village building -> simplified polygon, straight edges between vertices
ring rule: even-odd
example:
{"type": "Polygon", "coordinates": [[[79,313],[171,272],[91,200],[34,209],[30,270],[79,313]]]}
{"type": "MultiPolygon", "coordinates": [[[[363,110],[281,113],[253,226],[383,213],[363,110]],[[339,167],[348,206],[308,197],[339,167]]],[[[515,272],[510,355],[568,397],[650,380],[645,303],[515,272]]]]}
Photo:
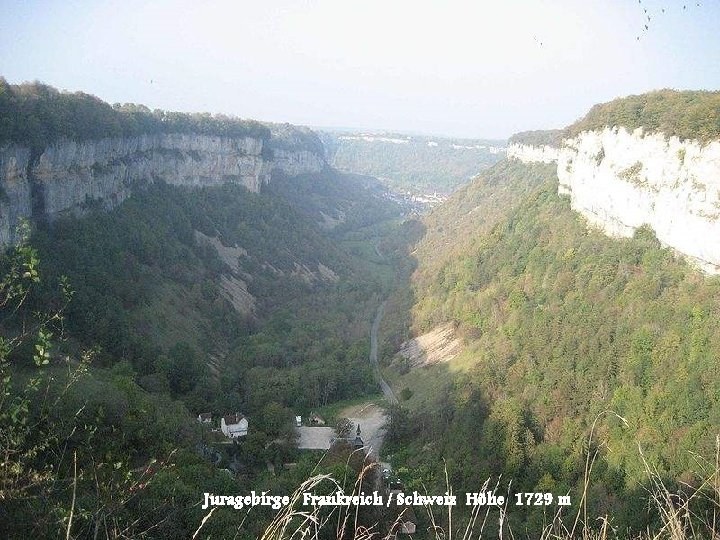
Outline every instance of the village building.
{"type": "Polygon", "coordinates": [[[358,424],[357,427],[356,433],[356,437],[352,440],[352,444],[355,450],[358,450],[363,448],[364,447],[364,443],[361,437],[361,431],[360,424],[358,424]]]}
{"type": "Polygon", "coordinates": [[[198,418],[198,422],[202,423],[203,424],[208,424],[212,423],[212,413],[200,413],[197,418],[198,418]]]}
{"type": "Polygon", "coordinates": [[[299,436],[298,445],[298,449],[305,450],[327,450],[337,444],[349,445],[355,450],[360,450],[365,448],[365,444],[361,436],[361,429],[358,423],[354,438],[351,433],[346,436],[338,436],[335,429],[326,426],[316,425],[298,425],[296,422],[296,430],[299,436]]]}
{"type": "Polygon", "coordinates": [[[299,426],[295,428],[299,436],[298,443],[298,449],[305,450],[329,450],[335,441],[335,433],[334,429],[330,427],[310,426],[299,426]]]}
{"type": "Polygon", "coordinates": [[[221,430],[223,434],[230,438],[236,438],[246,436],[248,432],[248,419],[239,413],[226,415],[221,418],[221,430]]]}

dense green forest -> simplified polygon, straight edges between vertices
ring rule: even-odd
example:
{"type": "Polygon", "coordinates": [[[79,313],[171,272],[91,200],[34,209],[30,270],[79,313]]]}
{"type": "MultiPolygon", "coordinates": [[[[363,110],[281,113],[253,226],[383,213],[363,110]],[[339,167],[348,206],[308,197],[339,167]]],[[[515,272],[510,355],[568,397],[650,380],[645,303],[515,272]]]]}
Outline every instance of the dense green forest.
{"type": "Polygon", "coordinates": [[[235,137],[257,137],[267,142],[267,151],[288,144],[289,139],[322,154],[323,146],[317,136],[311,131],[285,125],[272,125],[220,115],[213,115],[206,113],[184,113],[149,109],[143,105],[129,104],[119,104],[111,105],[94,96],[80,92],[62,92],[50,86],[39,83],[10,84],[0,76],[0,147],[9,143],[27,146],[37,155],[50,144],[64,138],[72,140],[95,140],[107,137],[122,137],[164,133],[189,133],[235,137]]]}
{"type": "Polygon", "coordinates": [[[644,133],[662,133],[668,136],[676,136],[682,139],[696,139],[706,143],[720,137],[720,91],[680,91],[664,89],[645,93],[618,98],[609,102],[594,105],[585,116],[564,129],[528,131],[515,134],[509,139],[510,143],[559,146],[562,139],[576,136],[584,131],[602,130],[607,127],[623,127],[632,132],[638,128],[642,128],[644,133]]]}
{"type": "Polygon", "coordinates": [[[510,137],[509,142],[510,143],[533,145],[537,146],[546,145],[554,147],[559,147],[564,135],[564,130],[558,129],[554,130],[537,130],[521,132],[515,134],[510,137]]]}
{"type": "Polygon", "coordinates": [[[539,164],[525,165],[515,161],[504,160],[486,171],[451,196],[445,204],[439,206],[422,219],[427,231],[422,240],[416,247],[416,257],[421,262],[414,275],[416,287],[423,288],[428,286],[442,266],[474,250],[476,246],[500,219],[522,202],[524,196],[530,193],[551,175],[554,174],[552,166],[539,164]]]}
{"type": "MultiPolygon", "coordinates": [[[[277,193],[252,193],[239,186],[191,189],[156,184],[111,212],[96,211],[80,219],[67,218],[40,227],[30,242],[38,249],[42,273],[48,277],[31,300],[38,306],[53,298],[52,287],[64,275],[76,292],[66,311],[65,331],[84,346],[100,346],[96,361],[108,366],[126,360],[140,376],[148,389],[168,389],[175,395],[182,394],[195,410],[223,410],[229,406],[251,413],[262,408],[267,391],[263,388],[282,383],[284,391],[271,390],[285,405],[305,409],[367,391],[372,383],[365,361],[365,334],[349,334],[357,315],[369,317],[384,284],[367,271],[366,263],[322,231],[318,224],[277,193]],[[244,282],[253,300],[253,312],[237,312],[222,289],[222,278],[244,282]],[[234,398],[210,376],[220,363],[224,374],[248,385],[234,398]],[[221,258],[206,238],[217,238],[226,246],[239,250],[234,268],[221,258]],[[181,381],[171,381],[171,370],[185,370],[181,381]],[[335,274],[327,279],[318,269],[321,264],[335,274]],[[179,343],[185,348],[172,357],[179,343]]],[[[376,216],[391,218],[392,208],[378,202],[376,216]]]]}
{"type": "Polygon", "coordinates": [[[585,130],[600,130],[606,127],[621,126],[631,131],[641,127],[645,133],[661,132],[668,136],[676,136],[682,139],[697,139],[703,142],[707,142],[720,136],[720,92],[702,91],[680,91],[665,89],[616,99],[607,103],[599,104],[592,107],[585,117],[566,128],[564,137],[573,137],[585,130]]]}
{"type": "MultiPolygon", "coordinates": [[[[672,489],[700,490],[715,453],[716,428],[720,419],[720,379],[716,362],[720,352],[720,279],[705,277],[659,245],[651,230],[640,229],[632,240],[615,240],[587,228],[581,217],[570,209],[568,200],[557,195],[557,182],[551,167],[527,167],[523,183],[522,165],[499,164],[490,174],[508,191],[509,211],[464,240],[459,254],[445,229],[468,212],[461,196],[431,214],[427,233],[416,252],[419,260],[410,302],[413,306],[412,334],[416,335],[451,320],[463,342],[463,352],[448,363],[413,367],[386,348],[386,372],[396,390],[407,389],[406,398],[393,417],[393,451],[409,485],[445,486],[444,465],[456,491],[473,491],[488,478],[512,479],[514,491],[570,492],[577,502],[582,492],[587,454],[598,451],[588,494],[588,517],[610,516],[615,530],[636,533],[659,524],[657,513],[647,507],[648,466],[672,489]]],[[[541,515],[519,511],[511,518],[515,530],[538,531],[541,515]]],[[[466,191],[483,190],[489,179],[481,177],[466,191]]],[[[701,518],[709,509],[696,497],[701,518]]],[[[388,341],[398,341],[398,335],[387,335],[388,341]]]]}
{"type": "Polygon", "coordinates": [[[335,133],[325,132],[320,135],[327,150],[329,162],[338,169],[378,177],[392,189],[420,193],[436,192],[446,194],[468,181],[479,172],[500,160],[502,155],[491,152],[491,147],[499,148],[504,146],[504,141],[494,140],[461,139],[397,134],[383,134],[335,133]]]}

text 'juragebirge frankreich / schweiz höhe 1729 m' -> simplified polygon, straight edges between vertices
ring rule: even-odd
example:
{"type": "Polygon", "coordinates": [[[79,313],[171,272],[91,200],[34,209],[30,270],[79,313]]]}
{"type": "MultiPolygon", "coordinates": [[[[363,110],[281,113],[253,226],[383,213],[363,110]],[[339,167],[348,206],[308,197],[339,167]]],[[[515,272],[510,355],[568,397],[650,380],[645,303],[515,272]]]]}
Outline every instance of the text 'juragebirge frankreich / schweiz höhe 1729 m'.
{"type": "Polygon", "coordinates": [[[469,492],[459,495],[448,493],[437,495],[421,494],[416,491],[409,493],[399,492],[381,493],[377,492],[346,495],[341,491],[325,495],[317,495],[306,491],[298,498],[287,495],[272,495],[265,492],[258,493],[254,491],[246,495],[218,495],[205,492],[202,508],[226,506],[240,509],[258,506],[267,506],[275,509],[298,504],[305,507],[342,506],[350,507],[357,506],[456,506],[460,505],[471,506],[496,506],[501,507],[509,505],[522,506],[571,506],[570,495],[555,495],[551,493],[527,492],[499,495],[492,491],[476,492],[469,492]]]}

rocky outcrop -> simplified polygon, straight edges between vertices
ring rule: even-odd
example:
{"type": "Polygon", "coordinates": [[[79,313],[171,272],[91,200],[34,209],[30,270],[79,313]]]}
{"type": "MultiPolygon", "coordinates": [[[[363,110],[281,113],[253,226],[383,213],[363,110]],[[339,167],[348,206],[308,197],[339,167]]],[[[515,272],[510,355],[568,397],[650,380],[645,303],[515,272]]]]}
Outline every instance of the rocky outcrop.
{"type": "Polygon", "coordinates": [[[448,362],[462,352],[462,344],[459,338],[457,337],[453,323],[448,323],[436,327],[430,331],[406,342],[401,345],[401,349],[398,354],[407,361],[410,367],[414,367],[430,365],[444,362],[448,362]]]}
{"type": "Polygon", "coordinates": [[[49,146],[38,156],[33,158],[29,149],[14,144],[0,149],[0,245],[6,245],[15,241],[15,231],[20,219],[52,219],[64,213],[81,211],[89,205],[98,204],[114,207],[143,185],[158,181],[176,185],[203,186],[231,183],[242,185],[256,192],[277,173],[290,176],[321,171],[326,165],[321,147],[304,144],[308,139],[307,131],[296,129],[303,136],[288,140],[246,137],[238,138],[178,133],[164,133],[123,138],[108,138],[92,141],[61,141],[49,146]]]}
{"type": "Polygon", "coordinates": [[[28,165],[30,161],[30,149],[14,146],[4,148],[0,148],[0,246],[8,245],[14,238],[21,219],[30,217],[32,213],[31,191],[27,176],[28,165]]]}
{"type": "Polygon", "coordinates": [[[527,144],[515,143],[509,145],[507,149],[507,157],[517,159],[525,163],[550,163],[557,162],[559,154],[559,149],[548,145],[533,145],[527,144]]]}
{"type": "MultiPolygon", "coordinates": [[[[646,134],[640,129],[630,132],[623,128],[614,127],[596,131],[586,131],[565,140],[557,153],[559,192],[570,196],[572,208],[582,214],[589,222],[611,236],[628,238],[642,225],[651,226],[661,243],[683,255],[703,271],[714,274],[720,273],[720,140],[703,144],[697,141],[668,137],[661,133],[646,134]]],[[[545,161],[551,155],[540,148],[514,156],[524,160],[545,161]]]]}
{"type": "Polygon", "coordinates": [[[644,135],[640,129],[630,133],[623,128],[607,129],[600,132],[584,132],[575,138],[566,140],[558,160],[559,189],[571,197],[572,207],[609,235],[623,237],[631,236],[638,227],[648,224],[662,243],[685,255],[700,268],[709,273],[720,273],[720,140],[703,145],[695,141],[682,141],[676,137],[668,138],[661,134],[644,135]]]}

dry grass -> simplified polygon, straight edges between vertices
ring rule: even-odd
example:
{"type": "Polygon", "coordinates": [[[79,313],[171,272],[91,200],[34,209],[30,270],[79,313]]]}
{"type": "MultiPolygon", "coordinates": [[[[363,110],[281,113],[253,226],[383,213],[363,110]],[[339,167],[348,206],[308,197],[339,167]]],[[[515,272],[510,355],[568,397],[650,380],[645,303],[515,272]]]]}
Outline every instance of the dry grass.
{"type": "MultiPolygon", "coordinates": [[[[596,419],[590,434],[581,499],[572,513],[566,514],[568,507],[558,506],[537,538],[541,540],[612,540],[619,539],[644,540],[720,540],[720,434],[716,438],[716,453],[712,461],[697,458],[702,470],[701,482],[694,487],[686,485],[689,494],[672,493],[657,470],[650,466],[639,448],[649,480],[648,501],[660,519],[662,525],[656,530],[643,532],[629,537],[611,527],[612,516],[588,516],[587,496],[592,470],[602,445],[590,450],[596,421],[604,414],[612,414],[625,421],[613,411],[603,411],[596,419]],[[711,513],[699,514],[694,509],[699,503],[712,509],[711,513]]],[[[289,505],[280,510],[261,536],[259,540],[317,540],[328,538],[362,540],[395,540],[398,536],[410,538],[414,536],[398,534],[400,523],[398,518],[384,531],[379,530],[380,524],[362,525],[359,519],[359,507],[306,508],[302,506],[303,493],[321,489],[323,493],[339,491],[347,494],[347,477],[341,482],[324,473],[309,478],[293,492],[289,505]]],[[[514,532],[508,523],[508,506],[513,498],[507,496],[505,506],[474,506],[469,517],[455,519],[452,506],[442,507],[444,515],[438,515],[434,507],[429,505],[424,508],[429,525],[426,530],[418,530],[417,537],[433,540],[467,540],[493,538],[513,540],[528,537],[514,532]]],[[[364,465],[352,487],[351,494],[360,494],[369,472],[378,467],[378,463],[365,461],[364,465]]],[[[500,478],[492,486],[489,478],[478,490],[500,493],[500,478]]],[[[214,509],[209,511],[192,538],[202,538],[201,531],[206,522],[211,519],[214,509]]],[[[446,471],[446,488],[449,495],[453,493],[446,471]]],[[[509,494],[512,482],[506,488],[509,494]]]]}

